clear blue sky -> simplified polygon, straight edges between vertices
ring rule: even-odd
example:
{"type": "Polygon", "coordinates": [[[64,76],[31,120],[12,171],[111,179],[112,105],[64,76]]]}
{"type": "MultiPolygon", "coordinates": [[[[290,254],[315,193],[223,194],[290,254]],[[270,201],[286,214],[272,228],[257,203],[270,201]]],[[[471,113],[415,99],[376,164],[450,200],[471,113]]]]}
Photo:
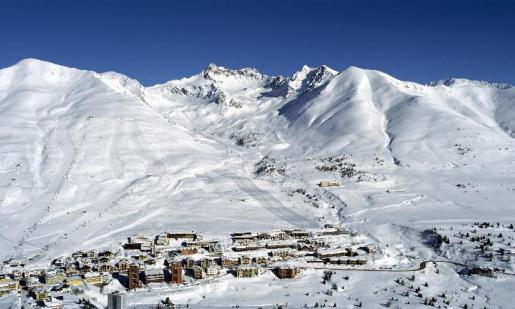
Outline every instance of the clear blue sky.
{"type": "Polygon", "coordinates": [[[7,67],[26,57],[38,58],[65,65],[102,72],[112,70],[129,75],[148,85],[197,73],[211,62],[232,68],[249,66],[271,75],[289,75],[305,64],[312,66],[326,64],[338,70],[354,65],[365,68],[378,69],[401,79],[423,82],[451,77],[462,77],[515,84],[515,1],[476,0],[458,1],[400,1],[392,0],[376,1],[284,0],[244,1],[214,0],[162,1],[144,0],[136,1],[50,0],[46,1],[0,0],[0,67],[7,67]]]}

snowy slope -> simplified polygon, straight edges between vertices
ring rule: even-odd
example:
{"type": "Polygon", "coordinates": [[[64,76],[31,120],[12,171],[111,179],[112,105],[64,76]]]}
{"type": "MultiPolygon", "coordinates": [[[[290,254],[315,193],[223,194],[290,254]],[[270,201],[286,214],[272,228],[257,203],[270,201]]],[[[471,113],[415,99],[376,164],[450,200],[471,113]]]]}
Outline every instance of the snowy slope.
{"type": "Polygon", "coordinates": [[[374,225],[394,223],[415,226],[423,221],[472,220],[482,217],[513,219],[515,156],[515,88],[459,79],[422,85],[398,80],[381,72],[351,67],[339,73],[325,66],[314,68],[304,67],[291,77],[267,76],[254,69],[229,70],[212,64],[197,75],[146,88],[136,81],[118,73],[98,73],[68,68],[29,58],[0,72],[0,257],[29,257],[48,259],[70,251],[116,242],[134,233],[178,229],[192,229],[213,233],[292,226],[308,227],[335,221],[352,224],[380,238],[374,225]],[[363,177],[346,177],[334,172],[323,172],[316,168],[326,157],[339,155],[350,156],[363,177]],[[284,174],[254,175],[257,164],[265,154],[284,167],[284,174]],[[300,186],[320,196],[321,207],[314,208],[289,192],[300,186]],[[338,178],[345,186],[331,190],[319,189],[314,183],[327,178],[338,178]],[[456,188],[457,183],[467,184],[468,193],[456,188]]]}

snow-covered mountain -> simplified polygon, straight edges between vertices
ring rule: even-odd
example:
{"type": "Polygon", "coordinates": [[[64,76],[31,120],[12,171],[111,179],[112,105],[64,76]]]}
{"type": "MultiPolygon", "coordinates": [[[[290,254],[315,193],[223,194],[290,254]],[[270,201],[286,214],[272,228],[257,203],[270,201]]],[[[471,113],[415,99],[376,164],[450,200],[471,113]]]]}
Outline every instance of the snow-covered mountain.
{"type": "Polygon", "coordinates": [[[458,79],[436,82],[425,85],[401,81],[381,72],[352,67],[340,72],[324,66],[312,68],[305,66],[291,77],[267,76],[251,68],[231,70],[211,64],[197,75],[145,88],[137,81],[118,73],[98,73],[69,68],[28,58],[0,72],[0,258],[25,257],[48,259],[77,249],[109,244],[139,232],[178,229],[193,229],[215,234],[234,231],[293,226],[307,227],[340,221],[366,231],[381,241],[381,226],[392,223],[414,227],[427,221],[491,219],[514,220],[515,172],[515,88],[505,85],[458,79]],[[318,196],[317,206],[290,192],[301,187],[318,196]],[[318,188],[315,184],[322,179],[337,179],[345,186],[333,189],[318,188]],[[345,158],[340,163],[330,164],[335,157],[345,158]]]}

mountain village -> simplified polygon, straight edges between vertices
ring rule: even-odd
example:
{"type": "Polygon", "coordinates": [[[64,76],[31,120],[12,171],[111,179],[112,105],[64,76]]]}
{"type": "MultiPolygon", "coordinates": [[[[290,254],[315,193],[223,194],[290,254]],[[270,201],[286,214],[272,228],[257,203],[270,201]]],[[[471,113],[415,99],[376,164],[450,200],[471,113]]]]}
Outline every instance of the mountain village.
{"type": "Polygon", "coordinates": [[[131,237],[115,252],[94,250],[73,252],[70,256],[65,256],[54,259],[48,267],[32,268],[24,262],[12,260],[3,262],[3,272],[0,276],[0,296],[13,292],[20,293],[31,299],[31,303],[48,308],[61,308],[68,297],[87,285],[103,286],[108,284],[113,280],[118,280],[130,293],[150,284],[164,284],[171,289],[179,289],[230,275],[236,278],[245,278],[258,276],[267,271],[273,272],[279,279],[294,279],[305,265],[365,265],[369,255],[378,254],[378,249],[375,245],[359,242],[357,235],[335,226],[326,226],[325,228],[308,230],[294,229],[257,233],[241,232],[230,234],[231,243],[209,238],[194,232],[161,233],[152,237],[142,236],[131,237]]]}
{"type": "MultiPolygon", "coordinates": [[[[469,225],[463,224],[460,229],[431,228],[422,233],[429,246],[441,253],[451,248],[474,256],[464,256],[465,260],[454,262],[447,260],[423,261],[414,269],[400,269],[396,267],[375,267],[368,261],[384,254],[380,248],[361,234],[345,230],[342,226],[330,225],[314,229],[287,229],[263,232],[235,232],[225,239],[214,239],[195,232],[165,232],[151,236],[139,235],[130,237],[116,250],[88,250],[74,252],[70,255],[56,258],[47,266],[36,267],[28,261],[7,260],[3,262],[0,278],[0,296],[18,294],[24,307],[65,308],[70,307],[97,308],[96,300],[85,296],[84,291],[91,286],[102,288],[116,280],[121,290],[105,292],[109,308],[128,308],[125,299],[126,294],[143,292],[149,287],[171,291],[182,290],[220,280],[257,277],[266,272],[272,272],[279,280],[293,280],[306,269],[324,270],[323,281],[329,280],[333,271],[347,271],[353,268],[357,271],[414,272],[425,269],[428,263],[450,263],[461,267],[462,275],[475,275],[494,278],[498,275],[512,275],[509,271],[515,269],[512,257],[514,232],[513,225],[507,226],[486,222],[469,225]],[[464,242],[473,242],[478,244],[473,252],[464,242]],[[474,259],[479,266],[469,266],[474,259]]],[[[181,304],[175,304],[168,298],[155,307],[180,308],[181,304]]],[[[399,278],[397,284],[403,284],[399,278]]]]}

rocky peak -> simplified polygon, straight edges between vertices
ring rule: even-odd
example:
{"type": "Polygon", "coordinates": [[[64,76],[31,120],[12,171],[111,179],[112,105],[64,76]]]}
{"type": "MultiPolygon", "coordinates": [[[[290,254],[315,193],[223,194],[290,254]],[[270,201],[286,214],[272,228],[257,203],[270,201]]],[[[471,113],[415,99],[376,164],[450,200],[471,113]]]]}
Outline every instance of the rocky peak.
{"type": "Polygon", "coordinates": [[[221,77],[243,78],[252,79],[262,79],[263,75],[258,71],[254,68],[244,68],[235,70],[227,69],[221,66],[218,66],[214,64],[209,64],[201,73],[204,78],[209,79],[215,80],[221,77]]]}
{"type": "Polygon", "coordinates": [[[309,91],[319,86],[331,78],[335,76],[338,72],[324,65],[316,68],[312,68],[306,65],[304,65],[301,70],[295,73],[290,79],[288,86],[289,88],[288,93],[291,94],[295,92],[301,93],[301,94],[309,91]]]}

